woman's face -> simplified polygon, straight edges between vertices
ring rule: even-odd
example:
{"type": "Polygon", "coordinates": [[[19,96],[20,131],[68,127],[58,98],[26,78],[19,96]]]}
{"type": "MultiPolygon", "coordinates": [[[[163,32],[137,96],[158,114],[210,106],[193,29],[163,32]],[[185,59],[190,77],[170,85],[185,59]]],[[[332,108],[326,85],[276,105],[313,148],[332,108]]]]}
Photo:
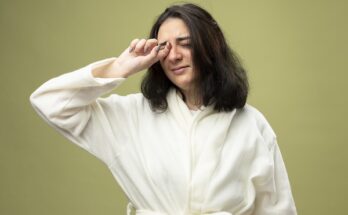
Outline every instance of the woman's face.
{"type": "Polygon", "coordinates": [[[192,59],[191,44],[191,40],[190,36],[189,31],[186,25],[181,19],[177,18],[169,18],[163,22],[159,29],[157,37],[159,44],[166,42],[170,43],[170,50],[168,54],[165,58],[160,61],[160,63],[166,75],[171,81],[174,84],[182,90],[187,91],[193,88],[196,76],[196,72],[194,70],[192,59]]]}

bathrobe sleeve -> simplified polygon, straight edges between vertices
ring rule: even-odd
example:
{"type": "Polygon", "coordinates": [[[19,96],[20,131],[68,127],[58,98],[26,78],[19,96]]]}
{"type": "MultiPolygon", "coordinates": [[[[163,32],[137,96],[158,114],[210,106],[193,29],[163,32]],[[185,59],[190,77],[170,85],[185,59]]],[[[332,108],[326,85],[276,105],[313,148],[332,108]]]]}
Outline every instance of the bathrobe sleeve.
{"type": "Polygon", "coordinates": [[[30,101],[33,107],[40,116],[49,124],[74,143],[96,156],[108,165],[112,163],[115,157],[117,157],[121,151],[122,145],[128,140],[127,131],[131,123],[130,117],[131,107],[134,107],[134,101],[133,96],[123,96],[113,95],[106,98],[101,98],[100,96],[112,90],[124,80],[124,78],[95,78],[92,74],[93,69],[112,63],[117,58],[108,58],[91,64],[75,71],[61,75],[46,82],[30,95],[30,101]]]}
{"type": "Polygon", "coordinates": [[[295,203],[292,195],[290,183],[286,168],[277,141],[277,137],[271,126],[262,113],[255,109],[253,111],[257,124],[258,129],[262,137],[259,140],[260,145],[265,146],[262,155],[263,159],[259,160],[253,164],[251,181],[253,189],[251,193],[255,192],[254,201],[254,209],[252,215],[296,215],[297,213],[295,203]]]}
{"type": "Polygon", "coordinates": [[[264,188],[259,190],[255,200],[255,209],[253,215],[296,215],[297,213],[294,201],[292,194],[289,180],[286,169],[276,138],[275,137],[269,146],[270,151],[270,160],[273,172],[272,170],[270,176],[266,178],[270,179],[264,184],[264,188]]]}

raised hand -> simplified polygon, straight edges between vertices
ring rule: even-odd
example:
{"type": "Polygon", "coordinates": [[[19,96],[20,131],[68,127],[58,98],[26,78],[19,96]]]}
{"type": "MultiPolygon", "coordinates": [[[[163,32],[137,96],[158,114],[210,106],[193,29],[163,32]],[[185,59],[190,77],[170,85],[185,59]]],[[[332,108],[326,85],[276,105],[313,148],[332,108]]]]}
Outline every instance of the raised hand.
{"type": "Polygon", "coordinates": [[[149,68],[153,64],[167,56],[171,47],[169,43],[158,44],[157,39],[134,39],[130,44],[130,46],[125,50],[121,54],[109,67],[98,70],[93,71],[93,75],[96,77],[112,78],[113,77],[127,77],[140,71],[149,68]]]}

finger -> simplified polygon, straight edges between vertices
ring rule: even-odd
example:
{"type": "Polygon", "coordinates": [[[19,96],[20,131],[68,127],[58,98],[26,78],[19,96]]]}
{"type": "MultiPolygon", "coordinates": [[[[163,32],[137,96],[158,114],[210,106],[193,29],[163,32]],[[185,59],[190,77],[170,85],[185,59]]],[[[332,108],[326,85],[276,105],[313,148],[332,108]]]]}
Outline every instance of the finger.
{"type": "Polygon", "coordinates": [[[136,45],[134,51],[135,53],[142,54],[144,51],[144,46],[146,42],[146,41],[145,39],[141,39],[136,45]]]}
{"type": "Polygon", "coordinates": [[[150,54],[146,56],[147,60],[152,62],[153,63],[157,62],[158,60],[162,59],[168,55],[171,47],[170,43],[167,43],[165,46],[161,45],[154,46],[152,49],[150,54]]]}
{"type": "Polygon", "coordinates": [[[130,44],[129,51],[130,52],[132,52],[135,48],[136,45],[139,41],[138,37],[137,39],[132,40],[130,44]]]}
{"type": "Polygon", "coordinates": [[[148,52],[149,51],[155,46],[156,46],[158,42],[157,43],[157,39],[148,39],[146,42],[145,46],[144,47],[144,53],[148,52]]]}
{"type": "Polygon", "coordinates": [[[165,58],[169,53],[171,48],[171,44],[170,43],[166,43],[166,45],[162,47],[157,47],[158,51],[156,49],[157,53],[157,59],[159,59],[160,60],[165,58]]]}
{"type": "Polygon", "coordinates": [[[159,51],[165,48],[165,47],[168,43],[169,42],[164,42],[159,44],[158,45],[156,51],[158,52],[159,51]]]}

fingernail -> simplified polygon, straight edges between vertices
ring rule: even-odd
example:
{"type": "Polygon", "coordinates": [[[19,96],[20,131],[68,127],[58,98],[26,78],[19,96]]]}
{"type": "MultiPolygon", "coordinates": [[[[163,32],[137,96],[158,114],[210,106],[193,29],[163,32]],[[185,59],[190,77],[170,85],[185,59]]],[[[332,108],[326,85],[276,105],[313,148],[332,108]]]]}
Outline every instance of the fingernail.
{"type": "Polygon", "coordinates": [[[164,49],[164,48],[167,44],[167,42],[159,45],[158,46],[156,50],[157,52],[162,49],[164,49]]]}
{"type": "Polygon", "coordinates": [[[135,49],[133,47],[129,47],[129,52],[131,52],[135,49]]]}

